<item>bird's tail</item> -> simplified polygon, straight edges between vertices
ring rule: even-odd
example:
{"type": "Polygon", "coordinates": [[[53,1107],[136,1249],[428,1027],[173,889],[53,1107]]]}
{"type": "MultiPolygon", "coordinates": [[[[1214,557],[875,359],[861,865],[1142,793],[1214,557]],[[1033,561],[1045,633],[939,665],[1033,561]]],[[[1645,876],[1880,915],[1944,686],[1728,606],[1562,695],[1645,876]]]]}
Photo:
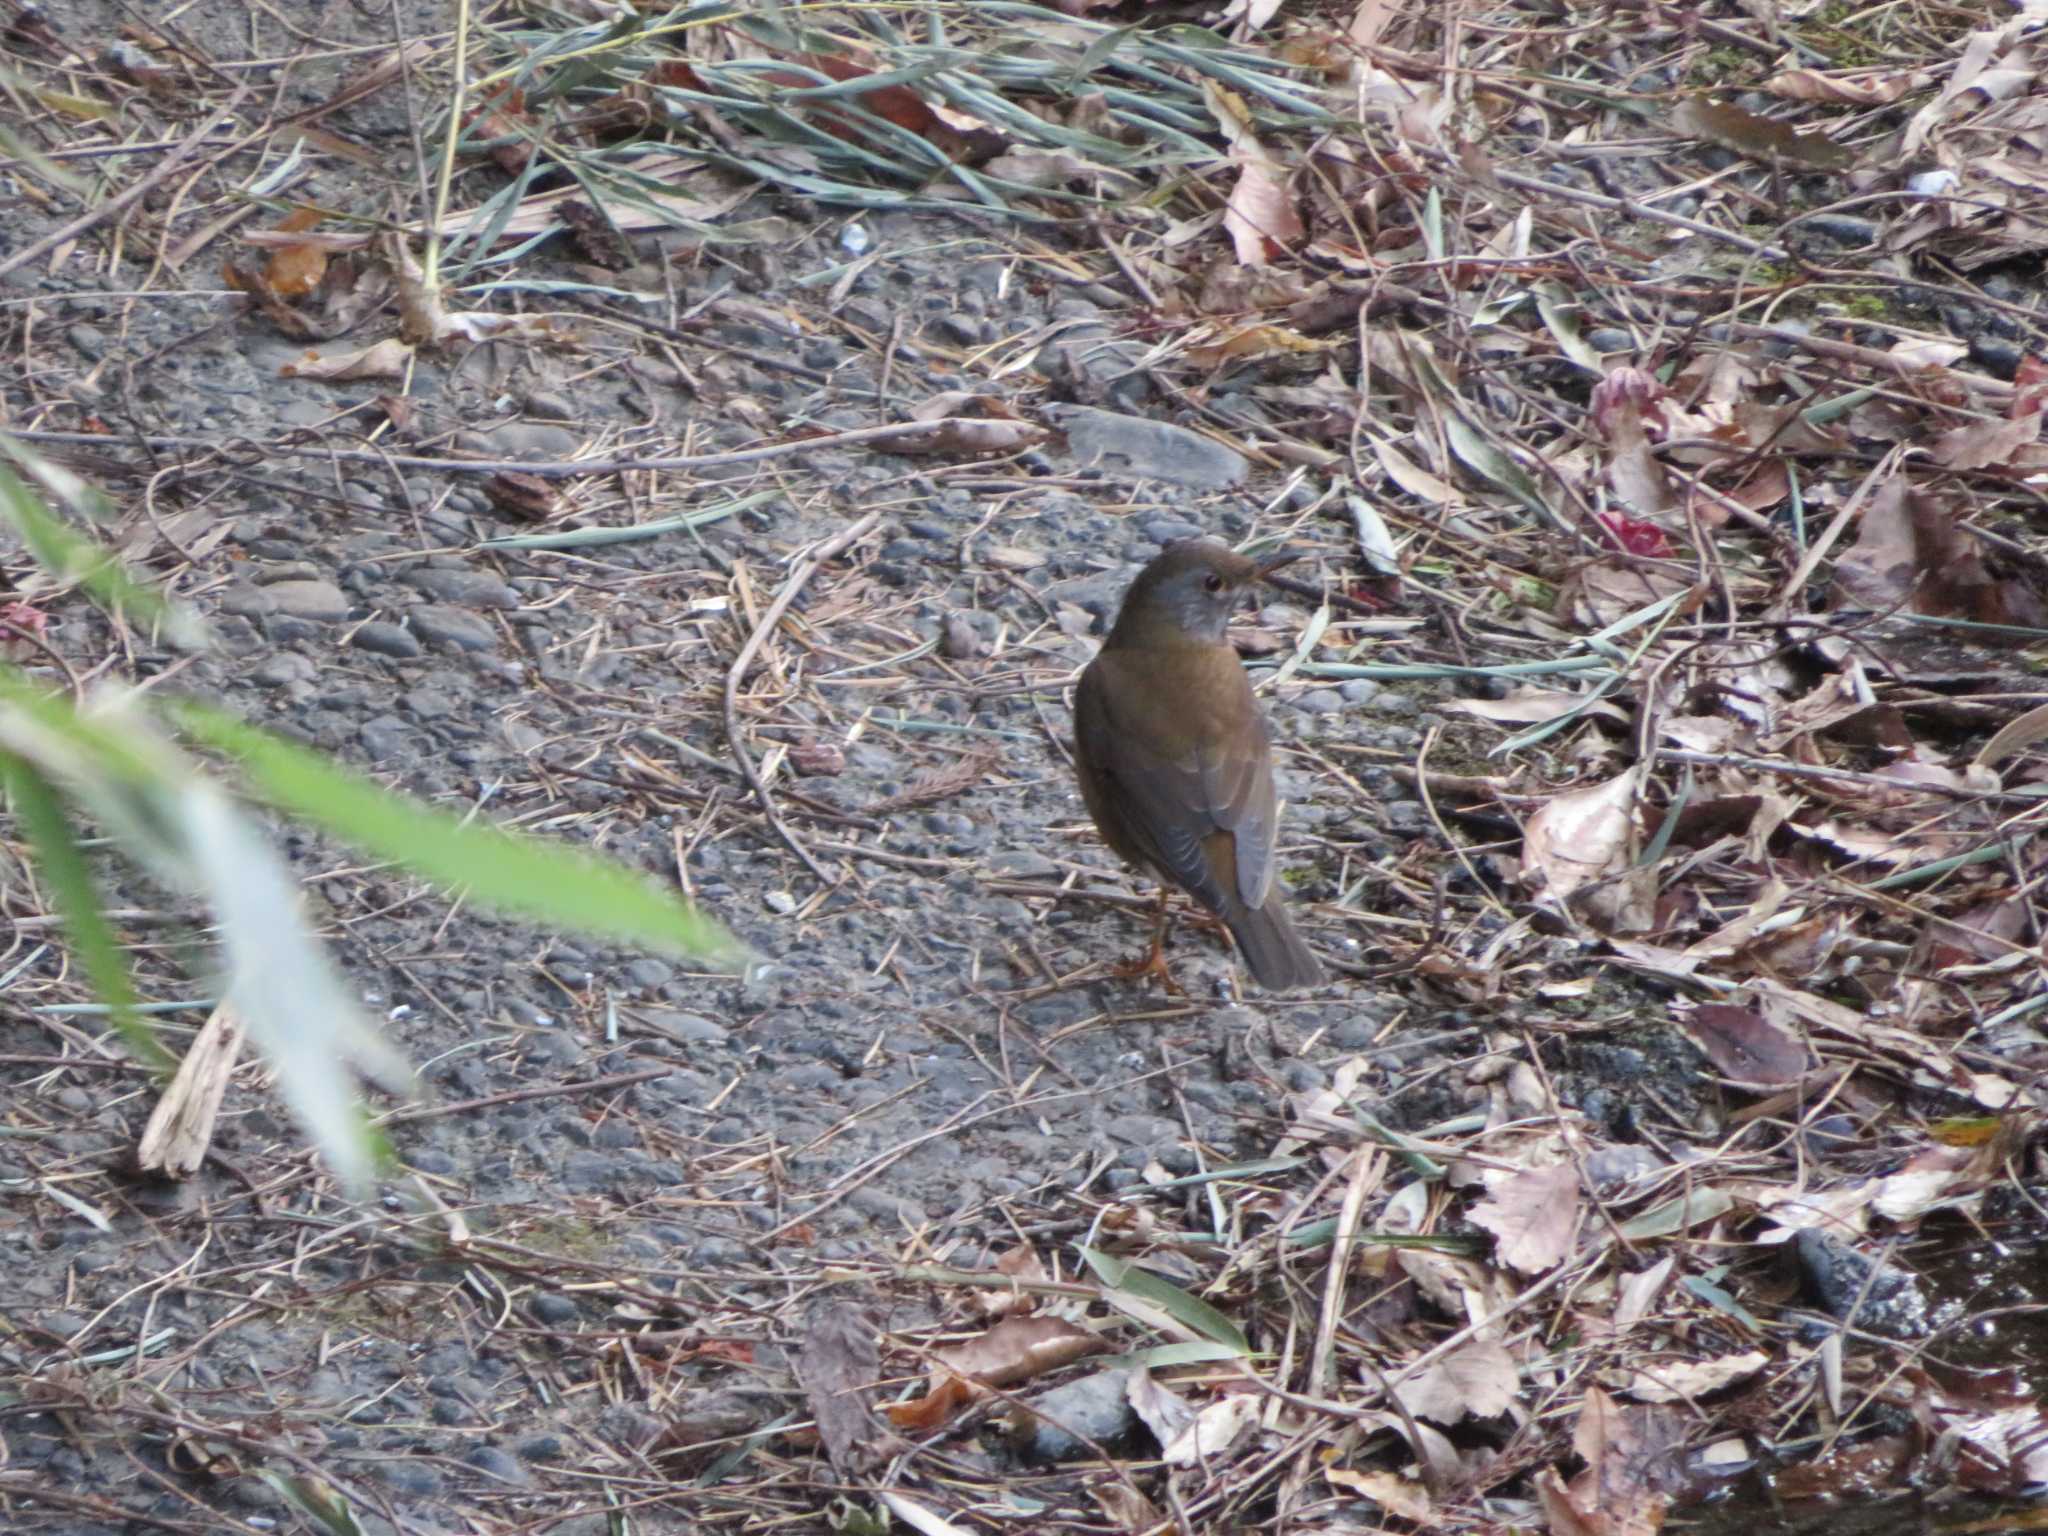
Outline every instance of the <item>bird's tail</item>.
{"type": "Polygon", "coordinates": [[[1276,893],[1259,909],[1236,906],[1223,915],[1250,972],[1264,989],[1275,991],[1316,986],[1325,980],[1323,968],[1292,925],[1283,902],[1276,893]]]}

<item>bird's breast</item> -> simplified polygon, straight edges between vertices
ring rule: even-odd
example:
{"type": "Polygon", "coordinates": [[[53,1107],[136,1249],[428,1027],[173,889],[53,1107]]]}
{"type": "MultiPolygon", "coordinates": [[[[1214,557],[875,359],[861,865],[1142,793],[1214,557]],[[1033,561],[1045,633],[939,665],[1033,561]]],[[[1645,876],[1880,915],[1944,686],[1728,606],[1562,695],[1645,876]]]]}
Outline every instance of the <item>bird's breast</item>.
{"type": "Polygon", "coordinates": [[[1107,710],[1120,730],[1134,731],[1158,755],[1178,759],[1221,741],[1236,741],[1250,725],[1257,710],[1249,683],[1235,651],[1227,646],[1153,648],[1121,646],[1104,649],[1094,662],[1107,710]]]}

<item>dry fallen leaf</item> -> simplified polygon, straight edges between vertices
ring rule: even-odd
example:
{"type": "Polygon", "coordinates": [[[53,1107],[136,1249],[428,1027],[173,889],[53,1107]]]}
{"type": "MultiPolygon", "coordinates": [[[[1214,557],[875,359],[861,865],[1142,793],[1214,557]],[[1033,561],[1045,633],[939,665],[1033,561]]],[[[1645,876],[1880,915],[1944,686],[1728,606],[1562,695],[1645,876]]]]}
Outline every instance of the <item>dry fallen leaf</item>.
{"type": "Polygon", "coordinates": [[[1035,1316],[1006,1319],[979,1337],[964,1344],[933,1353],[935,1362],[952,1375],[991,1386],[1007,1387],[1105,1349],[1103,1338],[1088,1329],[1059,1318],[1035,1316]]]}
{"type": "Polygon", "coordinates": [[[369,346],[344,352],[322,354],[309,350],[298,360],[280,366],[281,376],[314,380],[339,381],[404,377],[413,356],[413,347],[397,338],[387,338],[369,346]]]}
{"type": "Polygon", "coordinates": [[[1597,1386],[1587,1389],[1574,1435],[1574,1449],[1587,1465],[1567,1484],[1555,1469],[1547,1469],[1537,1478],[1537,1492],[1553,1536],[1654,1536],[1661,1528],[1669,1497],[1656,1486],[1658,1479],[1672,1475],[1667,1465],[1676,1462],[1683,1431],[1669,1423],[1669,1410],[1642,1407],[1623,1409],[1597,1386]]]}
{"type": "Polygon", "coordinates": [[[1513,1356],[1497,1341],[1475,1338],[1397,1385],[1394,1396],[1410,1413],[1448,1427],[1467,1417],[1489,1419],[1507,1411],[1519,1391],[1519,1369],[1513,1356]]]}
{"type": "Polygon", "coordinates": [[[1431,1527],[1436,1520],[1436,1512],[1427,1487],[1390,1471],[1375,1470],[1357,1471],[1344,1467],[1325,1468],[1324,1476],[1331,1485],[1372,1501],[1387,1513],[1425,1528],[1431,1527]]]}
{"type": "Polygon", "coordinates": [[[1636,818],[1644,770],[1637,764],[1611,780],[1556,795],[1528,821],[1523,852],[1524,879],[1548,899],[1563,901],[1589,883],[1627,869],[1634,859],[1638,836],[1636,818]]]}
{"type": "Polygon", "coordinates": [[[1628,1375],[1627,1384],[1618,1389],[1626,1395],[1646,1403],[1690,1402],[1754,1376],[1770,1362],[1770,1355],[1759,1349],[1716,1358],[1661,1360],[1636,1364],[1628,1375]]]}
{"type": "Polygon", "coordinates": [[[1226,202],[1223,223],[1232,240],[1239,262],[1248,267],[1262,267],[1303,238],[1305,229],[1289,185],[1289,171],[1266,150],[1253,131],[1251,115],[1242,98],[1205,78],[1202,82],[1205,98],[1229,145],[1231,162],[1238,170],[1238,178],[1226,202]]]}
{"type": "Polygon", "coordinates": [[[1812,1065],[1812,1056],[1804,1040],[1785,1027],[1766,1020],[1758,1010],[1731,1004],[1700,1004],[1678,1015],[1680,1024],[1720,1072],[1735,1081],[1776,1087],[1798,1081],[1812,1065]]]}
{"type": "Polygon", "coordinates": [[[1548,1271],[1570,1252],[1578,1230],[1582,1206],[1579,1176],[1570,1163],[1559,1163],[1517,1172],[1491,1188],[1487,1199],[1472,1207],[1471,1221],[1496,1235],[1498,1256],[1509,1266],[1528,1275],[1548,1271]]]}
{"type": "Polygon", "coordinates": [[[1818,103],[1867,107],[1887,105],[1925,83],[1923,72],[1865,70],[1826,72],[1803,68],[1785,70],[1765,81],[1762,89],[1789,99],[1818,103]]]}
{"type": "Polygon", "coordinates": [[[1190,1423],[1169,1443],[1162,1447],[1161,1460],[1168,1466],[1192,1466],[1223,1455],[1256,1419],[1261,1400],[1257,1393],[1232,1393],[1201,1409],[1190,1423]]]}

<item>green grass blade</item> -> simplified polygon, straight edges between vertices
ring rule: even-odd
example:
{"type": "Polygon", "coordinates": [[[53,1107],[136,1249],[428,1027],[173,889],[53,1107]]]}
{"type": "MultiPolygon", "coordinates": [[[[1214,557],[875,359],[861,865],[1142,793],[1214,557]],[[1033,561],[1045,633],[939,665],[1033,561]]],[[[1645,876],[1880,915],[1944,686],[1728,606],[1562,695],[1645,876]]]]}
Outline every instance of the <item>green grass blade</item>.
{"type": "Polygon", "coordinates": [[[4,784],[18,824],[32,847],[38,872],[63,922],[79,964],[131,1051],[141,1060],[166,1071],[175,1066],[174,1059],[136,1012],[138,999],[117,937],[106,916],[83,854],[74,836],[57,789],[25,759],[0,751],[0,784],[4,784]]]}
{"type": "Polygon", "coordinates": [[[1095,1248],[1083,1246],[1080,1251],[1094,1273],[1106,1285],[1159,1308],[1190,1330],[1229,1348],[1242,1357],[1252,1354],[1250,1343],[1236,1325],[1215,1307],[1147,1270],[1095,1248]]]}
{"type": "MultiPolygon", "coordinates": [[[[103,610],[160,627],[166,638],[183,648],[196,649],[205,645],[205,628],[196,615],[129,575],[114,556],[63,523],[12,468],[0,461],[0,523],[13,527],[37,562],[62,581],[77,583],[103,610]]],[[[75,476],[0,433],[0,453],[10,457],[49,494],[90,517],[103,497],[75,476]]]]}
{"type": "Polygon", "coordinates": [[[188,736],[230,756],[241,766],[262,798],[360,848],[447,886],[460,888],[487,906],[558,926],[705,960],[740,962],[746,951],[732,937],[641,873],[577,849],[516,836],[488,826],[465,825],[453,816],[406,799],[333,766],[318,755],[194,700],[167,701],[164,708],[188,736]]]}

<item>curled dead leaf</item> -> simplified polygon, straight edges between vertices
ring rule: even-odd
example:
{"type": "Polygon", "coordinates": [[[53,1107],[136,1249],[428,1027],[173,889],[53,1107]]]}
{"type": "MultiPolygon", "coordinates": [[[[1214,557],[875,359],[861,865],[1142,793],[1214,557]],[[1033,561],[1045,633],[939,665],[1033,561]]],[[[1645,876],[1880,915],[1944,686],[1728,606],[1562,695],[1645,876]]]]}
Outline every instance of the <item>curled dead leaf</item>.
{"type": "Polygon", "coordinates": [[[1495,1235],[1498,1255],[1508,1266],[1530,1275],[1553,1268],[1571,1249],[1578,1230],[1583,1202],[1577,1170],[1567,1162],[1514,1173],[1492,1188],[1487,1199],[1472,1207],[1471,1221],[1495,1235]]]}
{"type": "Polygon", "coordinates": [[[397,338],[386,338],[367,347],[323,355],[310,349],[298,360],[280,365],[280,376],[314,380],[337,381],[404,377],[413,357],[413,347],[397,338]]]}
{"type": "Polygon", "coordinates": [[[1638,839],[1636,815],[1644,771],[1639,763],[1613,779],[1557,795],[1531,818],[1526,830],[1523,854],[1524,879],[1554,900],[1563,900],[1590,883],[1626,869],[1633,861],[1638,839]]]}
{"type": "Polygon", "coordinates": [[[516,472],[501,472],[487,477],[482,488],[494,509],[512,518],[532,522],[542,521],[554,514],[559,508],[558,492],[549,481],[534,475],[516,472]]]}

